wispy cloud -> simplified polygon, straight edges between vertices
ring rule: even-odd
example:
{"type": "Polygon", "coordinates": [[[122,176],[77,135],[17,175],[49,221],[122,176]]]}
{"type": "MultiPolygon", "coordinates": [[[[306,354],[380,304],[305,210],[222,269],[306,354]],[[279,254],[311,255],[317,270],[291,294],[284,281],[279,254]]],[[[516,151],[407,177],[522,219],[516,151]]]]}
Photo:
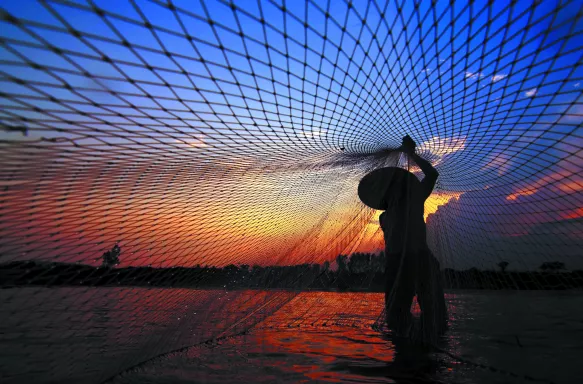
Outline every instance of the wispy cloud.
{"type": "Polygon", "coordinates": [[[419,151],[426,151],[430,153],[437,158],[433,163],[434,166],[442,162],[445,156],[460,151],[464,150],[466,146],[466,137],[445,137],[443,138],[436,136],[422,143],[418,147],[419,151]]]}
{"type": "Polygon", "coordinates": [[[419,147],[420,150],[426,150],[431,152],[435,155],[443,156],[452,153],[465,149],[466,137],[446,137],[442,138],[437,136],[435,136],[430,139],[422,143],[419,147]]]}
{"type": "Polygon", "coordinates": [[[491,82],[494,83],[502,80],[509,76],[508,75],[508,74],[501,73],[493,74],[492,76],[488,76],[485,74],[481,72],[475,72],[465,71],[464,74],[466,79],[475,80],[479,80],[488,77],[491,82]]]}
{"type": "Polygon", "coordinates": [[[475,73],[473,72],[466,71],[465,74],[465,78],[469,79],[473,79],[476,80],[480,78],[482,78],[486,75],[484,75],[480,72],[475,73]]]}
{"type": "Polygon", "coordinates": [[[497,169],[498,176],[502,176],[507,173],[510,169],[512,165],[512,156],[506,153],[496,153],[498,154],[493,154],[487,159],[487,163],[481,168],[482,170],[486,169],[493,168],[497,169]]]}
{"type": "Polygon", "coordinates": [[[191,138],[184,140],[176,140],[176,142],[190,147],[193,148],[204,148],[208,146],[205,142],[204,139],[204,135],[197,135],[196,138],[191,138]]]}
{"type": "Polygon", "coordinates": [[[525,92],[525,96],[528,97],[534,97],[537,93],[538,89],[537,88],[533,88],[525,92]]]}
{"type": "Polygon", "coordinates": [[[509,75],[505,74],[499,73],[501,74],[496,74],[491,77],[491,81],[494,83],[499,81],[502,80],[508,76],[509,75]]]}

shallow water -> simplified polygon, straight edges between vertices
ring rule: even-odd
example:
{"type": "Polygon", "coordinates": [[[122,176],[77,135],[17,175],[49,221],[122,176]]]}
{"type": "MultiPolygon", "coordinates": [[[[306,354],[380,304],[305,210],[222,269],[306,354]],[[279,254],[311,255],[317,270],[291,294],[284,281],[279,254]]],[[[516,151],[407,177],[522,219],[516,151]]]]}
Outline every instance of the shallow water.
{"type": "Polygon", "coordinates": [[[0,291],[0,373],[4,382],[76,382],[99,383],[109,379],[121,383],[165,383],[198,382],[212,383],[257,382],[347,382],[382,383],[403,382],[510,383],[532,382],[523,376],[561,383],[576,383],[583,375],[579,360],[583,355],[583,292],[452,292],[447,295],[451,328],[436,349],[427,349],[410,342],[396,341],[370,328],[382,309],[383,294],[359,293],[260,291],[207,291],[180,289],[105,288],[26,288],[0,291]],[[225,336],[220,342],[204,343],[208,339],[225,336]],[[236,337],[228,337],[249,328],[250,332],[236,337]],[[165,354],[183,347],[190,347],[178,352],[165,354]]]}

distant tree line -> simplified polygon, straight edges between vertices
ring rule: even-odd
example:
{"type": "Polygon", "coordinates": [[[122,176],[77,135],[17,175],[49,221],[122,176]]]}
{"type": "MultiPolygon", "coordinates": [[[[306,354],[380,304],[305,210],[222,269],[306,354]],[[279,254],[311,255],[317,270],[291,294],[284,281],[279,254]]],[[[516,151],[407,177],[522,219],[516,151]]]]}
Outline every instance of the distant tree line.
{"type": "MultiPolygon", "coordinates": [[[[216,288],[230,289],[249,288],[256,289],[341,290],[383,292],[385,284],[385,270],[386,258],[384,253],[355,253],[351,255],[337,255],[334,268],[329,261],[322,264],[304,264],[288,266],[228,265],[224,267],[203,266],[162,268],[144,267],[114,267],[120,263],[121,248],[117,243],[112,249],[103,254],[101,267],[79,264],[31,261],[13,262],[0,264],[0,286],[8,287],[28,285],[47,286],[138,286],[161,287],[216,288]]],[[[460,271],[448,268],[442,271],[445,288],[468,289],[513,289],[522,290],[583,288],[583,271],[557,272],[565,269],[565,264],[557,261],[542,263],[539,272],[523,272],[507,271],[508,262],[502,260],[498,265],[501,271],[482,271],[475,268],[460,271]]]]}

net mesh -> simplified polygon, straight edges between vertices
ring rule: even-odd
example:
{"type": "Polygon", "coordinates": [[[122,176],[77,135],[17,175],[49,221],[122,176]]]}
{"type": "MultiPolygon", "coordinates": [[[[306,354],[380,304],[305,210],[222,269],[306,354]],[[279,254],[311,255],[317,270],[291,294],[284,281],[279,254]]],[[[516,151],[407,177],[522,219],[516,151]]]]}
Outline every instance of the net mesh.
{"type": "MultiPolygon", "coordinates": [[[[384,165],[407,167],[405,157],[392,151],[407,133],[418,142],[418,152],[440,171],[437,187],[425,206],[429,245],[441,263],[447,288],[550,289],[582,285],[583,186],[582,5],[576,1],[457,2],[397,1],[104,1],[39,0],[27,2],[0,1],[0,269],[3,321],[2,359],[18,362],[2,365],[2,375],[11,380],[60,381],[67,377],[100,383],[187,348],[248,332],[295,300],[303,289],[354,289],[384,292],[384,243],[377,212],[362,205],[355,191],[365,173],[384,165]]],[[[373,309],[369,320],[346,317],[338,304],[323,311],[317,297],[280,322],[279,326],[339,324],[369,328],[383,308],[382,295],[351,298],[373,309]]]]}

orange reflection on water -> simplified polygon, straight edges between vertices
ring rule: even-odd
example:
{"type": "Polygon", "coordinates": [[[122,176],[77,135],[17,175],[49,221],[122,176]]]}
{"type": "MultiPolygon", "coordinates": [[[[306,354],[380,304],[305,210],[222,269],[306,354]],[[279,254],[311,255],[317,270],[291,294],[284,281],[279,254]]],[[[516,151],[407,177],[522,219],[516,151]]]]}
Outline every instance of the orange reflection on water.
{"type": "MultiPolygon", "coordinates": [[[[384,307],[384,293],[377,293],[302,292],[273,315],[260,324],[253,333],[255,338],[254,344],[257,352],[267,356],[284,356],[300,363],[277,367],[300,374],[311,380],[331,382],[362,381],[362,374],[368,372],[375,375],[375,379],[380,379],[390,371],[391,367],[403,368],[409,364],[421,362],[419,355],[413,354],[395,345],[387,335],[371,329],[384,307]]],[[[420,307],[415,299],[411,309],[415,317],[420,315],[420,307]]],[[[430,359],[427,355],[423,359],[430,359]]]]}
{"type": "Polygon", "coordinates": [[[391,343],[381,338],[379,333],[370,329],[381,311],[384,301],[384,294],[376,293],[363,294],[359,293],[349,293],[339,294],[335,292],[303,292],[283,307],[261,325],[262,339],[265,347],[285,351],[285,353],[315,355],[325,363],[331,363],[339,359],[345,358],[391,362],[394,357],[394,350],[391,343]]]}

